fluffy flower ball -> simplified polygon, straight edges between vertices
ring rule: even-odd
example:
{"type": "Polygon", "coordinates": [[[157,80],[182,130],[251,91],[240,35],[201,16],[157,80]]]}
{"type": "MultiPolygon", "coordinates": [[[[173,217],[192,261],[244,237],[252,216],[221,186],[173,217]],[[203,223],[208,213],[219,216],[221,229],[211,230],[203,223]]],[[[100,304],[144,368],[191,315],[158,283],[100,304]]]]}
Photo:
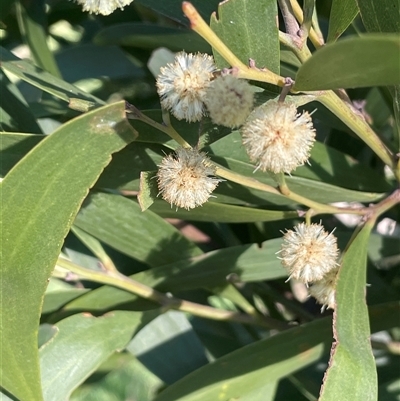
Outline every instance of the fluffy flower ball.
{"type": "Polygon", "coordinates": [[[326,308],[330,309],[334,309],[335,305],[335,291],[337,274],[339,269],[335,268],[328,273],[323,279],[314,283],[309,287],[309,291],[310,295],[314,297],[322,306],[322,311],[326,308]]]}
{"type": "Polygon", "coordinates": [[[218,184],[221,180],[217,178],[213,177],[215,170],[207,156],[203,153],[195,149],[190,149],[180,148],[175,151],[175,154],[169,155],[162,160],[157,174],[159,191],[163,199],[171,204],[188,210],[201,205],[207,201],[218,184]]]}
{"type": "Polygon", "coordinates": [[[205,102],[207,108],[211,119],[213,123],[225,126],[231,128],[237,127],[243,124],[253,108],[254,98],[254,92],[250,84],[246,81],[235,77],[231,75],[227,75],[219,77],[212,81],[206,93],[205,102]]]}
{"type": "Polygon", "coordinates": [[[118,8],[122,9],[126,6],[130,4],[133,0],[77,0],[75,1],[83,6],[83,11],[87,11],[90,13],[105,15],[108,15],[115,11],[118,8]]]}
{"type": "Polygon", "coordinates": [[[268,170],[274,173],[289,173],[307,161],[310,155],[310,151],[315,141],[315,130],[314,130],[311,117],[307,111],[302,114],[298,114],[295,105],[287,103],[278,102],[275,100],[270,100],[253,111],[248,118],[241,130],[244,145],[251,161],[257,164],[257,169],[264,171],[268,170]]]}
{"type": "Polygon", "coordinates": [[[176,55],[175,62],[162,68],[156,83],[158,93],[161,99],[161,104],[163,108],[168,110],[179,120],[185,119],[190,122],[200,121],[204,113],[204,101],[206,94],[206,90],[210,84],[213,73],[216,69],[212,57],[205,54],[189,54],[182,52],[176,55]]]}
{"type": "Polygon", "coordinates": [[[319,224],[306,225],[305,223],[299,223],[293,230],[289,230],[284,234],[282,247],[279,252],[282,265],[288,270],[289,278],[294,278],[306,284],[318,281],[323,279],[327,273],[337,267],[337,259],[339,252],[337,246],[337,239],[333,234],[325,231],[323,226],[319,224]]]}

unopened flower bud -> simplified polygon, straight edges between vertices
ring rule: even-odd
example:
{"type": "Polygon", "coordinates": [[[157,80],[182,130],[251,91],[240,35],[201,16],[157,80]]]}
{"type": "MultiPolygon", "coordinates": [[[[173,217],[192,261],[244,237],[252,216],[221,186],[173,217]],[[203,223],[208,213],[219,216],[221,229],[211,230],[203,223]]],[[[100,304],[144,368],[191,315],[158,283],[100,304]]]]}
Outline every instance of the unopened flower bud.
{"type": "Polygon", "coordinates": [[[207,91],[205,99],[205,103],[207,107],[209,115],[213,123],[231,128],[237,127],[243,124],[250,113],[252,109],[254,101],[254,92],[250,84],[246,80],[239,79],[232,75],[226,75],[219,77],[212,81],[207,91]]]}

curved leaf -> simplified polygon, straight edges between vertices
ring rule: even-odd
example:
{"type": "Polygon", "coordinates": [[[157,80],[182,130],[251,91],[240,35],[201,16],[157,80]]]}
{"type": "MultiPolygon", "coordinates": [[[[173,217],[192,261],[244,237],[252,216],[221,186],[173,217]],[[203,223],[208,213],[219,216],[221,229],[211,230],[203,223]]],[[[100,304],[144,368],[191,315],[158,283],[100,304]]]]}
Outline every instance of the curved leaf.
{"type": "Polygon", "coordinates": [[[20,160],[45,137],[44,135],[34,134],[26,134],[16,133],[4,132],[0,134],[0,155],[1,159],[0,168],[0,176],[5,176],[18,161],[20,160]]]}
{"type": "Polygon", "coordinates": [[[109,80],[125,79],[129,78],[130,80],[143,79],[145,75],[145,71],[119,48],[115,46],[107,47],[103,47],[88,43],[86,44],[72,46],[58,52],[56,60],[59,64],[61,73],[67,82],[76,82],[81,80],[107,77],[109,80]],[[78,62],[81,68],[75,67],[78,62]]]}
{"type": "MultiPolygon", "coordinates": [[[[134,0],[138,3],[142,4],[147,7],[180,23],[184,25],[188,25],[188,20],[182,11],[182,0],[165,0],[161,1],[157,0],[134,0]]],[[[191,3],[195,6],[197,10],[202,16],[205,20],[209,19],[212,12],[216,11],[218,5],[221,0],[192,0],[191,3]]]]}
{"type": "Polygon", "coordinates": [[[333,0],[330,14],[328,35],[327,42],[332,42],[336,41],[352,22],[359,12],[356,0],[333,0]]]}
{"type": "Polygon", "coordinates": [[[16,7],[17,17],[21,33],[25,42],[28,44],[30,51],[36,64],[56,77],[61,78],[61,75],[53,55],[48,46],[45,28],[47,22],[46,19],[47,19],[44,2],[40,1],[25,3],[17,2],[16,7]]]}
{"type": "Polygon", "coordinates": [[[374,357],[372,353],[370,342],[370,331],[368,311],[365,299],[366,281],[366,268],[368,243],[369,237],[373,224],[369,223],[358,234],[345,254],[339,273],[336,288],[336,308],[334,314],[334,336],[336,341],[333,345],[329,367],[325,375],[320,400],[325,401],[340,399],[342,394],[346,394],[346,398],[353,400],[373,401],[377,399],[377,375],[374,357]]]}
{"type": "Polygon", "coordinates": [[[40,361],[44,401],[53,401],[66,400],[74,389],[80,384],[103,362],[113,353],[124,348],[142,325],[156,316],[155,311],[150,314],[117,311],[98,318],[85,314],[75,315],[61,321],[54,326],[59,331],[52,340],[40,349],[40,361]]]}
{"type": "Polygon", "coordinates": [[[58,78],[49,73],[38,68],[28,61],[19,59],[7,50],[1,47],[0,48],[0,54],[1,68],[15,75],[22,80],[54,96],[67,102],[69,102],[71,98],[77,98],[93,102],[97,105],[104,105],[103,101],[58,78]]]}
{"type": "Polygon", "coordinates": [[[392,34],[366,34],[359,37],[349,37],[332,44],[328,44],[314,53],[299,69],[295,79],[294,90],[303,91],[374,86],[395,85],[400,83],[400,36],[392,34]]]}
{"type": "Polygon", "coordinates": [[[2,199],[1,222],[1,230],[2,268],[0,272],[1,297],[0,318],[2,322],[2,341],[8,346],[2,348],[2,360],[0,376],[3,387],[23,401],[31,401],[42,400],[40,386],[37,347],[37,335],[40,312],[47,281],[59,255],[62,243],[85,196],[111,158],[111,154],[117,151],[135,138],[133,130],[125,119],[124,102],[119,102],[84,115],[63,125],[59,130],[44,139],[9,172],[0,185],[2,199]]]}
{"type": "MultiPolygon", "coordinates": [[[[227,0],[219,4],[218,9],[218,20],[215,13],[212,14],[210,25],[213,30],[228,47],[244,64],[248,64],[250,58],[254,60],[259,68],[266,68],[278,74],[280,66],[278,29],[276,25],[277,14],[277,2],[266,0],[251,1],[243,0],[227,0]]],[[[214,56],[216,63],[219,68],[230,67],[224,59],[214,50],[214,56]]]]}
{"type": "Polygon", "coordinates": [[[224,399],[229,400],[240,399],[253,391],[287,375],[319,359],[323,353],[325,343],[330,341],[330,318],[325,318],[286,331],[269,338],[253,343],[227,355],[210,364],[205,366],[186,376],[160,393],[153,401],[196,401],[224,399]]]}
{"type": "Polygon", "coordinates": [[[207,364],[208,362],[204,346],[199,339],[185,314],[178,311],[169,311],[157,317],[143,328],[130,342],[125,349],[137,357],[139,361],[151,371],[166,384],[170,384],[175,382],[200,367],[207,364]]]}
{"type": "Polygon", "coordinates": [[[210,45],[194,32],[189,30],[163,26],[146,23],[136,23],[125,23],[108,26],[99,31],[93,39],[95,44],[102,45],[113,45],[128,46],[149,49],[156,49],[160,47],[166,47],[173,51],[178,51],[210,53],[211,49],[210,45]]]}
{"type": "Polygon", "coordinates": [[[254,208],[231,205],[213,202],[208,202],[201,206],[189,211],[182,209],[174,210],[167,202],[159,200],[154,202],[150,209],[152,211],[165,218],[178,218],[186,220],[199,221],[208,221],[230,223],[259,222],[266,221],[273,221],[285,219],[292,219],[298,217],[297,211],[284,211],[266,210],[254,208]]]}
{"type": "Polygon", "coordinates": [[[0,91],[1,95],[0,100],[0,128],[2,131],[29,132],[39,134],[43,133],[37,122],[27,102],[19,90],[17,86],[12,83],[2,70],[0,70],[0,91]]]}
{"type": "Polygon", "coordinates": [[[184,237],[178,230],[154,213],[148,210],[142,213],[140,206],[135,202],[115,194],[98,193],[90,195],[73,224],[87,232],[103,242],[124,253],[151,266],[157,266],[193,256],[200,255],[201,251],[195,244],[184,237]]]}
{"type": "Polygon", "coordinates": [[[386,32],[391,33],[396,32],[400,32],[400,4],[398,0],[380,0],[377,4],[376,0],[356,0],[357,3],[360,10],[361,17],[365,27],[369,32],[386,32]]]}
{"type": "MultiPolygon", "coordinates": [[[[293,175],[292,177],[286,177],[286,181],[289,188],[294,192],[301,195],[318,202],[329,203],[343,201],[352,202],[356,201],[363,202],[372,202],[382,198],[384,194],[355,191],[324,183],[324,182],[315,181],[293,175]]],[[[277,195],[258,190],[248,189],[247,187],[235,185],[227,181],[221,183],[214,192],[217,196],[216,201],[221,202],[232,203],[231,198],[252,204],[261,205],[265,204],[288,205],[292,207],[296,207],[295,203],[282,195],[277,195]]],[[[233,171],[248,177],[251,177],[271,186],[276,185],[273,179],[266,173],[258,171],[254,172],[255,166],[249,163],[240,162],[229,158],[222,158],[218,156],[211,156],[211,159],[233,171]]]]}

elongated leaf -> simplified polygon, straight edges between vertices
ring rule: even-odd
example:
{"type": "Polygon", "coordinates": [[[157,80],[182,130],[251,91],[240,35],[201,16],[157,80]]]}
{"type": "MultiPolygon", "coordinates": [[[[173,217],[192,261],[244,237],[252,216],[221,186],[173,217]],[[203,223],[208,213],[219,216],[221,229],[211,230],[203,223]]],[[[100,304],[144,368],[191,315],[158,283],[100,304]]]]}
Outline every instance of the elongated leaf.
{"type": "Polygon", "coordinates": [[[351,23],[359,12],[357,4],[357,0],[333,0],[330,15],[328,36],[327,41],[332,42],[336,41],[347,28],[351,23]]]}
{"type": "Polygon", "coordinates": [[[37,332],[42,301],[46,286],[46,282],[56,262],[64,238],[88,190],[92,186],[103,169],[110,161],[112,153],[120,149],[135,138],[134,132],[125,119],[124,102],[120,102],[86,114],[64,125],[52,135],[47,137],[9,172],[0,185],[2,199],[1,232],[2,266],[0,280],[2,297],[0,310],[2,325],[2,340],[7,346],[2,348],[1,385],[23,401],[31,401],[42,400],[40,386],[37,346],[37,332]]]}
{"type": "MultiPolygon", "coordinates": [[[[328,203],[342,201],[346,201],[350,202],[357,201],[364,202],[373,201],[382,198],[383,194],[355,191],[303,178],[294,176],[285,178],[290,189],[294,192],[318,202],[328,203]]],[[[216,199],[220,202],[224,202],[229,203],[228,197],[233,197],[252,204],[260,205],[267,204],[288,205],[295,207],[294,202],[281,195],[277,195],[258,190],[250,190],[245,187],[233,185],[228,181],[220,184],[215,191],[216,199]]],[[[271,186],[275,186],[275,183],[271,177],[265,173],[258,171],[254,172],[255,166],[249,163],[244,163],[228,158],[221,158],[217,155],[210,158],[219,164],[247,177],[251,177],[271,186]]]]}
{"type": "Polygon", "coordinates": [[[76,288],[69,289],[59,290],[54,291],[46,292],[43,302],[42,310],[42,314],[53,312],[59,309],[64,305],[70,302],[74,299],[81,296],[89,291],[88,289],[76,288]]]}
{"type": "Polygon", "coordinates": [[[107,266],[108,263],[110,263],[110,259],[103,247],[101,243],[95,238],[89,234],[80,229],[76,227],[72,226],[71,230],[82,242],[103,264],[107,266]]]}
{"type": "Polygon", "coordinates": [[[196,221],[207,221],[231,223],[254,222],[271,221],[296,218],[299,214],[295,211],[285,211],[265,210],[247,207],[236,206],[213,202],[208,202],[200,207],[189,211],[182,209],[174,210],[167,202],[159,200],[153,203],[150,209],[152,211],[163,217],[174,218],[196,221]]]}
{"type": "Polygon", "coordinates": [[[204,367],[186,376],[181,380],[162,391],[155,401],[196,401],[226,399],[240,399],[251,392],[287,375],[319,359],[323,352],[325,343],[330,341],[330,319],[326,318],[295,328],[291,329],[267,339],[249,345],[231,353],[204,367]]]}
{"type": "Polygon", "coordinates": [[[145,262],[151,266],[155,266],[202,254],[201,250],[192,242],[186,239],[177,229],[149,210],[142,212],[139,205],[135,202],[118,195],[100,193],[91,195],[77,217],[74,224],[78,227],[118,250],[138,260],[145,262]]]}
{"type": "Polygon", "coordinates": [[[400,4],[398,0],[381,0],[377,3],[376,0],[356,0],[358,5],[365,28],[370,32],[387,32],[389,33],[400,32],[400,20],[399,16],[400,10],[400,4]]]}
{"type": "Polygon", "coordinates": [[[336,342],[333,346],[329,366],[325,376],[320,399],[321,401],[338,400],[343,393],[351,400],[358,400],[373,401],[377,399],[377,376],[374,358],[370,343],[370,330],[368,312],[365,299],[366,279],[367,246],[372,224],[368,224],[360,232],[345,253],[338,277],[336,289],[336,307],[334,317],[334,334],[336,342]]]}
{"type": "MultiPolygon", "coordinates": [[[[218,9],[218,20],[215,13],[212,15],[210,26],[220,38],[243,63],[248,64],[250,58],[255,60],[257,66],[261,68],[265,67],[274,72],[279,73],[280,64],[279,55],[279,46],[278,29],[276,25],[277,11],[277,2],[266,0],[251,1],[243,0],[229,0],[220,3],[218,9]]],[[[214,57],[219,68],[230,67],[218,53],[214,51],[214,57]]]]}
{"type": "Polygon", "coordinates": [[[393,89],[393,103],[394,115],[396,124],[394,129],[394,133],[395,137],[394,141],[397,146],[397,149],[400,150],[400,85],[396,85],[393,89]]]}
{"type": "MultiPolygon", "coordinates": [[[[365,28],[368,32],[386,32],[390,33],[395,32],[400,33],[400,4],[398,0],[383,0],[379,2],[379,6],[374,0],[356,0],[358,5],[365,28]]],[[[394,115],[397,127],[394,131],[397,143],[397,148],[400,149],[400,85],[397,85],[393,88],[389,88],[393,98],[393,105],[394,115]]]]}
{"type": "MultiPolygon", "coordinates": [[[[185,25],[188,25],[188,20],[185,16],[182,11],[182,0],[166,0],[162,1],[156,0],[134,0],[138,3],[142,4],[158,13],[166,16],[185,25]]],[[[216,11],[220,0],[192,0],[191,2],[206,21],[209,19],[212,12],[216,11]]]]}
{"type": "Polygon", "coordinates": [[[142,23],[125,23],[121,24],[115,24],[104,28],[98,32],[94,39],[94,44],[105,45],[118,45],[135,47],[149,49],[156,49],[160,47],[166,47],[173,51],[178,51],[210,53],[211,49],[207,42],[194,32],[189,30],[176,28],[159,26],[154,24],[142,23]]]}
{"type": "Polygon", "coordinates": [[[317,50],[300,68],[296,76],[294,89],[301,91],[376,86],[400,84],[400,39],[398,35],[382,34],[366,34],[362,36],[346,38],[317,50]]]}
{"type": "Polygon", "coordinates": [[[204,348],[187,318],[182,312],[174,311],[170,311],[156,318],[140,331],[127,346],[127,350],[138,358],[145,366],[165,383],[170,384],[180,379],[189,373],[208,363],[204,348]]]}
{"type": "Polygon", "coordinates": [[[315,11],[315,0],[304,0],[303,3],[303,18],[302,27],[306,29],[307,34],[308,34],[311,28],[312,22],[312,18],[315,11]]]}
{"type": "Polygon", "coordinates": [[[54,76],[53,75],[38,68],[28,61],[20,59],[0,46],[0,54],[1,68],[12,73],[21,79],[42,90],[50,94],[67,102],[69,102],[70,98],[78,98],[92,102],[93,102],[97,105],[104,105],[103,101],[54,76]]]}
{"type": "Polygon", "coordinates": [[[156,315],[153,313],[147,315],[141,313],[117,311],[99,318],[88,315],[75,315],[61,321],[54,326],[59,330],[53,340],[40,349],[40,361],[44,401],[56,401],[69,399],[70,393],[103,362],[113,353],[124,348],[141,325],[156,315]]]}
{"type": "Polygon", "coordinates": [[[89,380],[75,390],[69,401],[87,401],[91,400],[96,401],[126,400],[151,401],[164,384],[158,377],[153,374],[135,358],[127,352],[116,357],[112,357],[106,362],[107,369],[100,367],[96,373],[104,375],[101,379],[92,382],[89,380]],[[109,368],[110,361],[114,362],[109,368]]]}
{"type": "Polygon", "coordinates": [[[139,281],[151,279],[159,282],[159,288],[166,290],[169,288],[174,289],[190,289],[204,287],[215,286],[226,283],[226,278],[229,274],[234,273],[244,282],[258,281],[278,278],[287,276],[287,272],[282,268],[280,260],[276,256],[277,251],[280,249],[281,239],[279,238],[264,242],[260,248],[257,244],[247,245],[241,245],[209,252],[190,261],[181,261],[176,263],[158,267],[150,271],[138,273],[136,276],[139,281]],[[159,279],[163,277],[162,281],[159,279]]]}
{"type": "MultiPolygon", "coordinates": [[[[213,287],[226,284],[226,277],[230,274],[236,274],[242,282],[246,282],[273,279],[287,276],[287,272],[283,269],[279,260],[276,256],[276,252],[280,250],[281,238],[264,242],[260,249],[257,244],[237,246],[210,252],[193,259],[179,261],[135,274],[132,278],[147,285],[166,292],[171,291],[186,290],[204,287],[213,287]]],[[[73,301],[63,309],[67,310],[80,310],[103,311],[120,304],[136,301],[138,297],[121,290],[110,287],[103,287],[92,291],[73,301]]]]}
{"type": "Polygon", "coordinates": [[[101,78],[105,76],[111,80],[127,78],[132,79],[143,79],[145,74],[142,68],[136,64],[119,48],[115,46],[107,47],[96,46],[92,44],[84,44],[82,45],[69,47],[57,54],[57,60],[60,66],[60,70],[64,78],[68,82],[74,82],[87,79],[90,81],[95,78],[101,78]],[[78,62],[81,68],[75,67],[78,62]]]}
{"type": "MultiPolygon", "coordinates": [[[[391,33],[400,32],[400,20],[399,16],[400,10],[400,4],[398,0],[383,0],[379,2],[379,6],[374,0],[355,0],[357,1],[361,16],[365,27],[368,32],[386,32],[391,33]]],[[[397,85],[393,88],[389,88],[393,98],[393,107],[395,120],[396,122],[394,130],[395,140],[394,142],[397,149],[400,150],[400,85],[397,85]]]]}
{"type": "Polygon", "coordinates": [[[29,108],[28,104],[18,89],[16,85],[12,84],[4,72],[0,70],[0,129],[4,131],[13,131],[30,132],[38,134],[42,133],[32,112],[29,108]]]}
{"type": "Polygon", "coordinates": [[[0,155],[1,159],[0,168],[0,175],[3,176],[20,160],[34,147],[42,140],[46,137],[43,135],[30,134],[10,133],[0,133],[0,155]]]}
{"type": "Polygon", "coordinates": [[[24,40],[29,47],[36,64],[56,77],[62,78],[60,73],[52,52],[50,50],[47,43],[47,37],[45,29],[46,22],[45,4],[43,0],[27,3],[17,2],[17,17],[20,30],[24,40]]]}
{"type": "Polygon", "coordinates": [[[39,349],[47,343],[52,340],[52,338],[56,336],[58,333],[58,329],[57,327],[50,324],[44,323],[46,324],[42,324],[39,326],[38,335],[38,345],[39,349]]]}

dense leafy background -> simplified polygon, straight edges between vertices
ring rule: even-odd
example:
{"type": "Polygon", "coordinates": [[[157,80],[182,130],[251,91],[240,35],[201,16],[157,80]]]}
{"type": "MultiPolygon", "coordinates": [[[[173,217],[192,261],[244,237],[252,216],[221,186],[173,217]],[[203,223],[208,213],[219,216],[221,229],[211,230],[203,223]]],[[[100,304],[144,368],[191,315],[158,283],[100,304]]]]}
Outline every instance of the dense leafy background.
{"type": "MultiPolygon", "coordinates": [[[[332,311],[322,313],[313,299],[301,299],[276,257],[281,241],[281,231],[300,221],[293,201],[226,181],[220,184],[210,202],[193,211],[175,210],[158,198],[143,213],[137,201],[141,171],[152,175],[164,155],[178,146],[169,137],[144,123],[125,119],[124,98],[154,120],[162,122],[153,76],[172,57],[169,51],[212,52],[211,46],[189,29],[179,0],[139,0],[107,17],[89,15],[73,2],[58,0],[28,2],[2,1],[0,49],[0,114],[1,236],[1,399],[24,401],[94,400],[98,401],[257,400],[317,400],[334,336],[337,341],[321,400],[376,400],[400,400],[399,352],[384,345],[400,341],[399,225],[390,230],[367,227],[356,236],[346,254],[339,282],[337,315],[332,332],[332,311]],[[96,272],[111,261],[121,273],[165,293],[219,309],[266,315],[281,323],[296,322],[293,327],[279,333],[266,327],[214,321],[172,310],[116,287],[78,279],[55,265],[60,253],[72,262],[96,272]],[[92,110],[87,113],[75,110],[74,103],[92,110]],[[368,338],[374,332],[372,351],[368,338]],[[367,306],[363,297],[367,281],[367,306]]],[[[275,21],[280,17],[275,2],[232,0],[220,4],[214,0],[193,1],[202,16],[244,62],[253,57],[257,65],[296,79],[297,90],[347,89],[351,100],[365,101],[365,118],[394,154],[399,151],[400,90],[398,59],[399,8],[397,0],[332,1],[318,1],[319,22],[329,45],[319,50],[303,65],[279,41],[275,21]]],[[[298,168],[287,181],[292,190],[317,202],[378,202],[397,186],[380,161],[341,121],[318,102],[303,107],[313,113],[318,139],[308,165],[298,168]]],[[[239,132],[215,126],[206,118],[200,124],[171,120],[175,128],[193,146],[199,142],[217,164],[274,186],[273,178],[254,169],[241,145],[239,132]]],[[[337,216],[321,216],[325,227],[336,232],[342,252],[354,231],[350,222],[337,216]]],[[[276,87],[257,93],[258,104],[276,95],[276,87]]],[[[377,221],[398,221],[399,207],[395,207],[377,221]]],[[[219,67],[225,66],[223,59],[215,53],[219,67]]]]}

